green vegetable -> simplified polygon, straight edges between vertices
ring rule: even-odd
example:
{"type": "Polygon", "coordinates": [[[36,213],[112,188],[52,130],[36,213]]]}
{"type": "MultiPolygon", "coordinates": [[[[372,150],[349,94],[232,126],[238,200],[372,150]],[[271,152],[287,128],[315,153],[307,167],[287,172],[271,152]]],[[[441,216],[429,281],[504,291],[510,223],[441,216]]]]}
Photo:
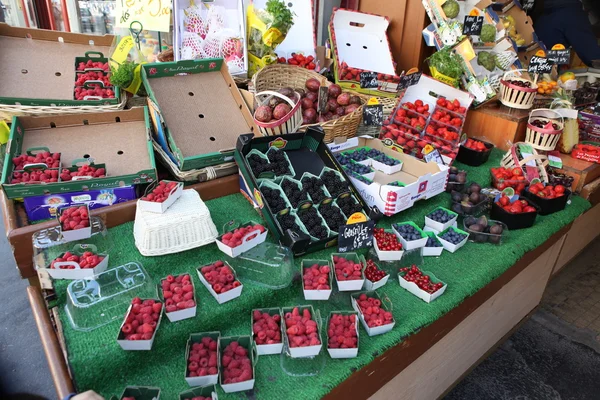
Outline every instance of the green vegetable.
{"type": "Polygon", "coordinates": [[[289,30],[293,24],[293,15],[284,2],[277,0],[268,0],[266,6],[266,10],[273,18],[271,26],[277,28],[282,34],[286,35],[289,30]]]}
{"type": "Polygon", "coordinates": [[[490,42],[495,42],[496,32],[496,27],[490,24],[484,24],[480,35],[480,40],[487,43],[490,42]]]}
{"type": "Polygon", "coordinates": [[[485,51],[482,51],[478,53],[477,60],[477,64],[484,67],[486,70],[490,71],[490,72],[494,70],[496,65],[496,59],[493,54],[490,53],[485,51]]]}
{"type": "Polygon", "coordinates": [[[455,0],[448,0],[443,4],[442,9],[445,13],[446,17],[451,19],[457,17],[457,14],[458,16],[460,10],[458,2],[455,0]]]}
{"type": "Polygon", "coordinates": [[[122,62],[117,69],[111,66],[111,70],[110,83],[123,89],[124,89],[130,86],[134,78],[134,71],[138,64],[134,62],[126,61],[122,62]]]}
{"type": "Polygon", "coordinates": [[[448,47],[433,54],[428,59],[429,65],[435,67],[440,73],[449,77],[455,79],[459,78],[464,72],[459,56],[452,52],[450,48],[448,47]]]}

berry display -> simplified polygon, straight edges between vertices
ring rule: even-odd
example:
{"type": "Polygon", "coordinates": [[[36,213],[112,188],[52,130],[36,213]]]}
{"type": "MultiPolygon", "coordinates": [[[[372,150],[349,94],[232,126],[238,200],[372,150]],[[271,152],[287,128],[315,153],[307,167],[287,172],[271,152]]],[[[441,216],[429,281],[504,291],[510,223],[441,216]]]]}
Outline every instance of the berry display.
{"type": "Polygon", "coordinates": [[[390,232],[386,232],[383,228],[374,228],[374,237],[377,243],[377,247],[378,247],[380,251],[398,251],[402,250],[402,245],[399,241],[396,235],[390,232]]]}
{"type": "Polygon", "coordinates": [[[328,348],[336,349],[339,348],[345,349],[350,348],[358,348],[358,339],[356,323],[356,315],[350,315],[332,314],[329,321],[328,330],[328,348]]]}
{"type": "Polygon", "coordinates": [[[286,59],[285,57],[278,57],[278,64],[285,64],[294,65],[311,70],[315,70],[316,66],[314,56],[310,55],[306,56],[300,53],[292,53],[290,57],[286,59]]]}
{"type": "Polygon", "coordinates": [[[106,63],[100,62],[95,62],[90,59],[86,61],[88,62],[79,62],[79,63],[76,70],[79,71],[85,71],[91,69],[97,69],[102,70],[106,72],[110,71],[109,65],[107,61],[106,63]]]}
{"type": "Polygon", "coordinates": [[[440,282],[432,282],[429,275],[424,275],[420,269],[415,264],[410,267],[406,267],[399,269],[403,279],[409,282],[414,282],[422,290],[428,293],[432,294],[439,290],[439,289],[443,288],[444,284],[440,282]]]}
{"type": "Polygon", "coordinates": [[[466,114],[466,108],[462,106],[461,105],[459,101],[455,99],[453,100],[448,100],[444,98],[439,98],[436,102],[436,106],[442,107],[450,111],[457,112],[455,113],[462,114],[466,114]]]}
{"type": "Polygon", "coordinates": [[[266,186],[260,189],[263,196],[270,208],[272,213],[277,213],[287,207],[287,205],[279,190],[270,188],[266,186]]]}
{"type": "Polygon", "coordinates": [[[348,183],[344,180],[334,171],[328,170],[323,173],[321,178],[323,183],[329,192],[333,197],[337,197],[340,194],[348,191],[348,183]]]}
{"type": "Polygon", "coordinates": [[[500,199],[495,203],[502,208],[507,212],[513,214],[520,214],[524,213],[537,212],[536,208],[530,205],[527,200],[523,199],[518,199],[511,203],[510,198],[503,193],[500,199]]]}
{"type": "Polygon", "coordinates": [[[459,128],[463,125],[463,119],[448,111],[441,109],[436,109],[431,118],[436,121],[441,122],[447,125],[452,126],[459,128]]]}
{"type": "Polygon", "coordinates": [[[32,155],[22,154],[18,156],[12,158],[13,165],[15,171],[19,171],[24,169],[25,165],[30,164],[45,164],[49,168],[60,168],[60,161],[61,153],[52,153],[45,151],[32,155]]]}
{"type": "Polygon", "coordinates": [[[480,152],[485,152],[491,150],[491,148],[489,149],[487,148],[485,143],[481,141],[474,139],[469,138],[466,142],[461,145],[472,150],[480,152]]]}
{"type": "MultiPolygon", "coordinates": [[[[358,68],[354,68],[350,66],[344,60],[339,64],[338,73],[339,80],[344,80],[349,81],[360,82],[360,76],[361,72],[365,72],[365,70],[358,68]]],[[[378,82],[384,82],[399,83],[400,79],[400,76],[378,73],[377,78],[378,82]]],[[[335,34],[334,37],[335,40],[335,34]]]]}
{"type": "Polygon", "coordinates": [[[464,221],[464,225],[470,234],[470,238],[476,242],[481,243],[489,242],[496,244],[500,243],[501,237],[504,230],[503,226],[492,221],[488,221],[486,217],[483,216],[479,218],[467,217],[464,221]]]}
{"type": "Polygon", "coordinates": [[[311,266],[303,269],[303,275],[304,289],[307,290],[331,290],[330,275],[330,265],[325,265],[314,264],[311,266]]]}
{"type": "Polygon", "coordinates": [[[89,88],[81,87],[75,87],[74,94],[74,100],[87,100],[86,97],[99,97],[103,99],[111,98],[115,98],[115,93],[113,87],[104,88],[99,84],[88,83],[89,88]]]}
{"type": "Polygon", "coordinates": [[[323,189],[324,183],[320,178],[308,176],[302,177],[302,181],[303,188],[307,191],[314,203],[319,203],[327,197],[325,192],[323,189]]]}
{"type": "Polygon", "coordinates": [[[373,260],[367,260],[366,267],[364,272],[365,276],[365,278],[372,282],[377,282],[384,278],[387,274],[386,272],[382,270],[377,266],[373,260]]]}
{"type": "Polygon", "coordinates": [[[491,168],[492,179],[492,183],[495,188],[501,191],[508,187],[513,187],[515,191],[518,195],[524,190],[528,183],[527,179],[524,175],[523,171],[521,167],[516,167],[509,169],[502,167],[497,168],[491,168]]]}
{"type": "Polygon", "coordinates": [[[97,168],[86,164],[78,167],[76,171],[70,171],[67,169],[63,169],[60,175],[61,181],[70,181],[78,177],[83,177],[102,178],[106,176],[106,168],[97,168]]]}
{"type": "Polygon", "coordinates": [[[354,178],[368,185],[372,184],[372,181],[368,179],[368,178],[353,171],[346,171],[349,176],[354,178]]]}
{"type": "Polygon", "coordinates": [[[394,228],[402,238],[408,241],[420,240],[423,236],[419,229],[409,224],[394,224],[394,228]]]}
{"type": "Polygon", "coordinates": [[[281,186],[285,194],[293,208],[297,209],[300,203],[305,202],[303,201],[309,201],[306,188],[301,188],[294,182],[290,180],[286,179],[282,181],[281,186]]]}
{"type": "Polygon", "coordinates": [[[240,246],[247,235],[251,235],[246,240],[252,240],[260,234],[265,232],[265,226],[258,224],[254,225],[249,225],[244,227],[236,228],[234,231],[225,233],[221,238],[221,242],[226,245],[233,248],[240,246]]]}
{"type": "Polygon", "coordinates": [[[169,275],[164,279],[161,282],[162,295],[165,300],[165,309],[168,313],[190,308],[195,307],[196,303],[194,299],[194,288],[191,282],[191,278],[189,274],[185,274],[177,276],[169,275]]]}
{"type": "Polygon", "coordinates": [[[291,214],[287,213],[282,215],[277,215],[277,219],[280,225],[283,232],[287,231],[288,229],[298,233],[298,232],[302,232],[298,225],[295,217],[291,214]]]}
{"type": "Polygon", "coordinates": [[[278,314],[271,315],[265,312],[261,312],[260,310],[254,310],[252,314],[253,323],[252,327],[254,340],[257,345],[266,345],[282,343],[281,330],[281,316],[278,314]]]}
{"type": "Polygon", "coordinates": [[[438,208],[431,213],[427,215],[428,218],[440,223],[444,224],[450,221],[456,217],[456,215],[451,214],[445,210],[441,208],[438,208]]]}
{"type": "Polygon", "coordinates": [[[26,171],[17,171],[13,172],[12,177],[10,181],[11,184],[26,183],[36,184],[43,183],[47,183],[58,182],[58,169],[33,169],[26,171]]]}
{"type": "Polygon", "coordinates": [[[511,80],[510,79],[506,81],[513,85],[520,87],[527,88],[531,88],[532,84],[532,83],[528,81],[514,80],[515,79],[511,80]]]}
{"type": "Polygon", "coordinates": [[[361,280],[363,279],[362,264],[359,262],[355,262],[346,258],[337,256],[333,256],[334,268],[335,273],[338,281],[361,280]]]}
{"type": "Polygon", "coordinates": [[[528,191],[533,194],[541,198],[547,199],[551,199],[561,197],[565,195],[565,187],[562,185],[555,185],[557,186],[548,185],[544,186],[541,182],[534,185],[529,186],[528,191]]]}
{"type": "Polygon", "coordinates": [[[365,165],[354,162],[353,163],[349,163],[343,166],[345,170],[353,172],[359,175],[364,175],[368,174],[372,172],[371,168],[365,165]]]}
{"type": "Polygon", "coordinates": [[[290,166],[285,155],[283,151],[275,149],[276,148],[272,148],[267,152],[267,156],[272,168],[272,171],[277,175],[291,175],[290,166]]]}
{"type": "Polygon", "coordinates": [[[364,161],[371,158],[372,159],[383,155],[385,154],[375,149],[367,148],[363,147],[352,151],[341,153],[347,156],[351,159],[357,162],[364,161]]]}
{"type": "Polygon", "coordinates": [[[441,139],[448,142],[456,142],[459,138],[458,128],[454,127],[433,121],[430,121],[425,131],[427,135],[424,137],[434,142],[438,139],[441,139]]]}
{"type": "Polygon", "coordinates": [[[90,226],[90,221],[87,207],[83,206],[71,206],[73,207],[64,208],[60,210],[59,222],[61,223],[61,227],[63,231],[67,231],[81,229],[85,228],[90,226]]]}
{"type": "Polygon", "coordinates": [[[339,208],[335,206],[331,203],[320,205],[319,211],[326,223],[329,228],[333,231],[338,232],[340,227],[346,224],[346,219],[339,208]]]}
{"type": "Polygon", "coordinates": [[[160,181],[158,185],[152,190],[153,191],[140,199],[142,200],[152,202],[156,202],[161,203],[165,201],[169,196],[172,190],[177,187],[179,183],[172,181],[168,182],[164,181],[160,181]]]}
{"type": "Polygon", "coordinates": [[[317,323],[313,320],[309,309],[304,309],[301,314],[298,307],[294,307],[292,311],[285,314],[285,323],[289,346],[293,348],[300,347],[314,346],[322,344],[319,338],[317,323]]]}
{"type": "Polygon", "coordinates": [[[450,228],[445,232],[438,236],[444,240],[455,245],[457,245],[467,238],[468,235],[459,232],[452,228],[450,228]]]}
{"type": "Polygon", "coordinates": [[[362,212],[362,207],[358,201],[352,196],[344,196],[346,197],[341,197],[336,200],[338,206],[347,217],[349,217],[353,214],[358,212],[362,212]]]}
{"type": "Polygon", "coordinates": [[[221,357],[222,381],[223,384],[230,384],[247,381],[253,378],[253,371],[251,359],[249,357],[248,350],[236,341],[233,341],[226,346],[221,357]]]}
{"type": "Polygon", "coordinates": [[[254,176],[257,177],[261,174],[265,172],[273,172],[273,166],[269,163],[268,159],[261,157],[257,154],[253,154],[248,157],[248,163],[252,171],[254,176]]]}
{"type": "Polygon", "coordinates": [[[383,309],[381,302],[378,298],[370,297],[363,293],[359,297],[357,301],[360,311],[360,312],[368,327],[376,327],[394,323],[394,321],[392,313],[383,309]]]}
{"type": "Polygon", "coordinates": [[[388,166],[395,166],[400,164],[401,162],[398,160],[390,157],[384,154],[381,154],[373,158],[376,160],[388,166]]]}
{"type": "Polygon", "coordinates": [[[337,153],[334,155],[337,161],[343,166],[351,163],[351,159],[347,154],[341,153],[337,153]]]}
{"type": "Polygon", "coordinates": [[[423,115],[426,119],[430,114],[429,109],[430,111],[430,105],[425,103],[422,100],[418,99],[413,103],[414,102],[406,102],[401,105],[401,107],[407,110],[413,111],[412,115],[414,115],[414,112],[419,113],[417,114],[423,115]]]}
{"type": "Polygon", "coordinates": [[[530,124],[535,127],[542,129],[547,129],[560,130],[560,126],[557,124],[548,120],[544,120],[536,119],[528,122],[530,124]]]}
{"type": "Polygon", "coordinates": [[[432,237],[428,237],[425,247],[442,247],[442,245],[439,241],[432,237]]]}
{"type": "Polygon", "coordinates": [[[77,263],[81,269],[88,269],[95,268],[98,264],[104,260],[103,256],[96,254],[90,251],[86,251],[81,255],[74,254],[68,251],[63,254],[52,261],[49,268],[58,269],[75,269],[76,267],[71,265],[55,266],[56,263],[71,261],[77,263]]]}
{"type": "Polygon", "coordinates": [[[110,82],[109,75],[101,71],[89,71],[82,73],[77,73],[76,76],[75,86],[84,86],[85,83],[89,81],[102,81],[105,87],[112,86],[110,82]]]}
{"type": "Polygon", "coordinates": [[[200,342],[192,343],[189,349],[189,356],[187,362],[188,364],[186,377],[192,377],[218,375],[218,363],[217,342],[210,337],[202,337],[200,342]]]}
{"type": "Polygon", "coordinates": [[[125,321],[121,328],[121,332],[119,336],[126,340],[151,340],[155,332],[162,309],[162,303],[151,299],[144,300],[142,301],[138,296],[132,300],[132,305],[128,313],[125,318],[125,321]]]}
{"type": "Polygon", "coordinates": [[[232,269],[222,261],[217,261],[212,264],[202,267],[200,271],[205,279],[211,286],[213,290],[216,294],[221,294],[240,286],[241,284],[236,278],[232,269]]]}
{"type": "Polygon", "coordinates": [[[311,236],[318,239],[318,240],[325,239],[329,236],[326,227],[322,225],[323,220],[315,208],[312,207],[306,210],[302,210],[298,215],[300,219],[304,225],[311,236]]]}
{"type": "Polygon", "coordinates": [[[427,117],[416,113],[412,111],[402,108],[398,108],[394,114],[393,121],[397,124],[403,124],[414,129],[418,131],[422,131],[425,126],[427,121],[427,117]]]}

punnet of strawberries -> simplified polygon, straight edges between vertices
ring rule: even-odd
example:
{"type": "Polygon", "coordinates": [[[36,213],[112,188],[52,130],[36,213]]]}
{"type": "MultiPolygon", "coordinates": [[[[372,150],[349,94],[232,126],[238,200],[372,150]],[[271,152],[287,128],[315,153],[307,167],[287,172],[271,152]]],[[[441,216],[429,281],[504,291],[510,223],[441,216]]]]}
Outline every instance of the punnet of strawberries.
{"type": "Polygon", "coordinates": [[[452,111],[462,115],[466,114],[467,109],[461,105],[459,101],[456,99],[452,100],[448,100],[444,98],[437,98],[439,99],[435,102],[437,106],[442,107],[450,111],[452,111]]]}
{"type": "Polygon", "coordinates": [[[488,151],[488,149],[485,144],[484,142],[474,139],[469,138],[461,145],[469,149],[480,152],[484,152],[488,151]]]}
{"type": "Polygon", "coordinates": [[[279,313],[271,315],[267,312],[263,312],[260,310],[253,310],[252,314],[253,326],[252,324],[254,342],[258,345],[266,345],[282,343],[281,330],[281,317],[279,313]]]}
{"type": "Polygon", "coordinates": [[[495,203],[502,208],[507,212],[513,214],[518,214],[536,212],[536,208],[530,205],[527,200],[523,199],[518,199],[511,203],[510,198],[506,194],[502,194],[501,198],[495,203]]]}
{"type": "Polygon", "coordinates": [[[291,56],[287,59],[284,57],[278,57],[278,63],[283,64],[295,65],[304,68],[311,70],[315,70],[316,66],[315,57],[311,55],[306,56],[300,53],[292,53],[291,56]]]}
{"type": "Polygon", "coordinates": [[[343,257],[337,256],[333,256],[334,268],[337,279],[339,281],[359,280],[363,279],[362,264],[343,257]]]}
{"type": "Polygon", "coordinates": [[[60,168],[60,161],[61,153],[53,153],[46,151],[43,152],[40,152],[33,155],[22,154],[12,158],[13,166],[15,171],[20,171],[24,169],[25,165],[30,164],[45,164],[49,168],[60,168]]]}
{"type": "Polygon", "coordinates": [[[506,187],[510,187],[514,188],[516,193],[519,194],[524,190],[528,183],[527,179],[524,175],[522,168],[518,167],[511,168],[500,167],[498,168],[491,168],[492,180],[493,185],[496,189],[500,190],[504,190],[506,187]]]}
{"type": "Polygon", "coordinates": [[[431,120],[426,128],[425,132],[427,136],[430,140],[434,141],[438,138],[448,142],[454,142],[458,141],[459,137],[458,128],[453,126],[447,125],[442,122],[438,122],[434,120],[431,120]]]}
{"type": "Polygon", "coordinates": [[[162,309],[162,303],[152,299],[143,300],[137,297],[132,300],[132,305],[128,313],[125,318],[125,321],[121,329],[123,335],[125,340],[151,340],[155,332],[162,309]]]}
{"type": "Polygon", "coordinates": [[[430,105],[426,103],[425,103],[420,99],[418,99],[413,102],[406,102],[402,104],[401,105],[402,108],[413,111],[419,114],[424,116],[425,118],[429,117],[430,113],[430,105]]]}
{"type": "Polygon", "coordinates": [[[418,266],[413,265],[410,267],[405,267],[400,269],[400,273],[402,274],[402,279],[403,279],[409,282],[413,282],[422,290],[428,293],[433,294],[445,285],[441,282],[433,282],[430,276],[425,274],[420,270],[418,266]]]}
{"type": "Polygon", "coordinates": [[[392,313],[383,309],[382,306],[381,300],[375,297],[370,297],[363,293],[357,298],[357,304],[364,319],[368,327],[377,327],[393,323],[394,321],[392,313]]]}
{"type": "Polygon", "coordinates": [[[543,183],[540,182],[533,185],[529,186],[528,191],[533,194],[541,198],[548,199],[552,199],[564,196],[566,188],[562,185],[546,185],[545,187],[543,183]]]}
{"type": "Polygon", "coordinates": [[[252,363],[249,357],[248,350],[236,341],[231,341],[225,348],[221,357],[222,377],[221,375],[222,384],[230,384],[242,382],[252,379],[253,375],[252,363]]]}
{"type": "Polygon", "coordinates": [[[80,62],[77,67],[76,71],[83,71],[91,69],[99,69],[108,72],[109,70],[109,65],[107,61],[106,63],[102,62],[90,60],[89,60],[86,62],[80,62]]]}
{"type": "Polygon", "coordinates": [[[194,377],[214,375],[218,375],[218,362],[217,341],[205,335],[198,343],[192,343],[189,349],[189,354],[187,362],[188,364],[186,376],[189,377],[194,377]]]}
{"type": "Polygon", "coordinates": [[[43,183],[47,183],[58,182],[58,177],[59,169],[34,169],[36,168],[23,171],[17,171],[13,172],[10,184],[27,183],[36,184],[43,183]]]}
{"type": "Polygon", "coordinates": [[[51,262],[50,268],[55,269],[75,269],[75,266],[71,265],[56,266],[56,264],[62,262],[71,261],[77,263],[81,269],[90,269],[94,268],[103,261],[105,257],[94,253],[90,251],[85,251],[82,255],[78,255],[68,251],[56,258],[51,262]]]}
{"type": "Polygon", "coordinates": [[[157,186],[149,193],[141,198],[141,200],[152,202],[156,202],[161,203],[165,201],[170,195],[172,190],[180,183],[172,181],[167,182],[163,180],[159,182],[157,186]]]}
{"type": "Polygon", "coordinates": [[[316,263],[309,267],[303,269],[303,274],[304,290],[331,290],[330,275],[330,266],[326,264],[322,265],[316,263]]]}
{"type": "Polygon", "coordinates": [[[356,326],[356,315],[332,314],[329,321],[328,332],[328,348],[335,349],[341,348],[342,349],[358,348],[358,336],[356,326]]]}
{"type": "Polygon", "coordinates": [[[442,109],[436,109],[432,115],[432,119],[446,124],[452,126],[460,128],[463,123],[463,119],[456,116],[456,114],[451,113],[442,109]]]}
{"type": "Polygon", "coordinates": [[[378,247],[380,251],[402,251],[402,245],[395,234],[391,232],[387,232],[382,228],[374,228],[374,237],[377,243],[377,247],[378,247]]]}
{"type": "MultiPolygon", "coordinates": [[[[360,76],[361,72],[370,72],[358,68],[354,68],[349,66],[344,60],[340,65],[338,74],[339,80],[346,80],[360,82],[360,76]]],[[[386,82],[399,83],[401,77],[387,74],[377,73],[377,80],[386,82]]]]}
{"type": "Polygon", "coordinates": [[[162,295],[165,300],[165,310],[169,313],[195,307],[196,303],[194,299],[194,288],[189,274],[185,274],[174,277],[173,275],[169,275],[164,279],[161,282],[162,295]]]}
{"type": "Polygon", "coordinates": [[[80,229],[90,226],[89,212],[86,206],[72,206],[60,210],[59,222],[60,222],[63,231],[68,231],[80,229]]]}
{"type": "Polygon", "coordinates": [[[419,131],[423,130],[426,124],[426,119],[427,117],[423,115],[419,115],[412,111],[403,108],[399,108],[396,112],[394,116],[394,122],[397,124],[403,124],[419,131]]]}
{"type": "Polygon", "coordinates": [[[234,271],[226,264],[222,261],[217,261],[212,264],[201,267],[201,272],[207,282],[209,283],[216,294],[221,294],[240,286],[241,284],[235,277],[234,271]]]}
{"type": "Polygon", "coordinates": [[[62,169],[60,176],[61,181],[70,181],[78,177],[83,177],[102,178],[106,176],[106,168],[99,168],[86,164],[85,165],[79,166],[76,171],[70,171],[67,169],[62,169]]]}
{"type": "Polygon", "coordinates": [[[243,242],[245,240],[249,241],[255,238],[260,234],[265,233],[265,227],[260,224],[249,224],[249,225],[240,227],[235,229],[234,231],[225,233],[221,238],[221,242],[226,245],[233,248],[240,246],[243,242]]]}
{"type": "Polygon", "coordinates": [[[305,308],[301,313],[298,307],[294,307],[291,312],[287,312],[284,316],[287,336],[290,347],[294,348],[299,347],[315,346],[321,344],[318,333],[318,329],[317,322],[313,320],[309,308],[305,308]]]}

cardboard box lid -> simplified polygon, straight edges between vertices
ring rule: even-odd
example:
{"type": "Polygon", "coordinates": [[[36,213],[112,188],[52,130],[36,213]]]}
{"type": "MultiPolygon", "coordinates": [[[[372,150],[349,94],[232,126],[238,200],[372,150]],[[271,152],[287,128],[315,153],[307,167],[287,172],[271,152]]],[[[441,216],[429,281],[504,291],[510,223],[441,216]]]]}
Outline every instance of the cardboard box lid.
{"type": "Polygon", "coordinates": [[[75,80],[75,57],[83,57],[87,51],[100,51],[108,58],[113,36],[97,36],[11,27],[5,24],[0,24],[0,48],[2,52],[0,59],[0,97],[72,100],[75,80]]]}
{"type": "Polygon", "coordinates": [[[148,80],[171,136],[184,156],[187,157],[233,149],[239,135],[251,132],[253,128],[245,119],[240,107],[233,96],[230,90],[238,90],[223,65],[224,70],[166,77],[152,79],[148,80]],[[226,80],[224,73],[230,78],[231,84],[226,80]]]}
{"type": "Polygon", "coordinates": [[[386,32],[390,21],[385,17],[353,11],[339,9],[334,11],[331,22],[335,38],[335,44],[340,63],[345,61],[351,67],[395,76],[395,71],[386,32]]]}

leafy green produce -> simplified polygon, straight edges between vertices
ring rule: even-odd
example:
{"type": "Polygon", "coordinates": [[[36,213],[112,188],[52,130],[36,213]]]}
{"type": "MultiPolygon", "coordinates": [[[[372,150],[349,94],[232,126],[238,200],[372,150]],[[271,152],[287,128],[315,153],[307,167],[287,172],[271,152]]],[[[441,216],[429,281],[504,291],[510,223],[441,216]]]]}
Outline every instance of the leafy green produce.
{"type": "Polygon", "coordinates": [[[496,34],[496,27],[490,24],[485,24],[482,26],[482,30],[480,36],[480,40],[483,42],[495,42],[496,34]]]}
{"type": "MultiPolygon", "coordinates": [[[[125,61],[120,64],[118,68],[111,66],[111,70],[110,81],[112,85],[116,86],[125,90],[131,85],[134,79],[135,70],[139,63],[129,61],[125,61]]],[[[142,95],[146,95],[145,89],[143,83],[138,90],[137,94],[142,95]]]]}
{"type": "Polygon", "coordinates": [[[496,65],[496,60],[493,54],[490,53],[485,51],[482,51],[478,53],[477,60],[477,64],[483,67],[490,72],[494,70],[496,65]]]}
{"type": "Polygon", "coordinates": [[[429,65],[435,67],[438,72],[451,78],[456,79],[460,77],[464,72],[459,56],[452,52],[450,48],[448,47],[435,53],[428,58],[429,65]]]}
{"type": "Polygon", "coordinates": [[[443,4],[442,9],[444,12],[447,18],[454,18],[458,15],[460,10],[458,2],[455,0],[448,0],[443,4]]]}

